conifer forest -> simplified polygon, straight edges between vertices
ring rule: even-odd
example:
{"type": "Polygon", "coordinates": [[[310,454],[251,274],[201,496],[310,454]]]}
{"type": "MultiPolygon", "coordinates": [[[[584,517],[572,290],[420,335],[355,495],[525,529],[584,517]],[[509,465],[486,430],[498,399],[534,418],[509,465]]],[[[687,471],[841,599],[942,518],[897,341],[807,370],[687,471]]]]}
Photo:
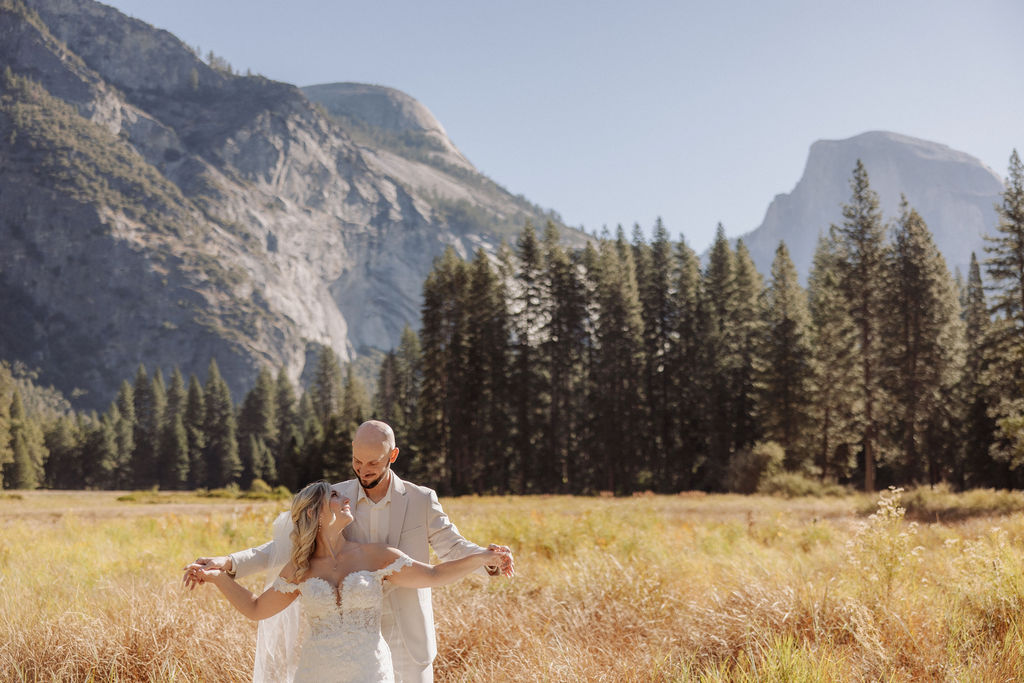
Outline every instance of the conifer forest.
{"type": "Polygon", "coordinates": [[[1024,309],[1024,167],[1014,151],[1001,204],[985,253],[972,255],[968,273],[950,273],[922,217],[904,201],[897,216],[883,216],[863,165],[854,168],[840,223],[822,226],[811,271],[803,285],[783,243],[779,244],[769,273],[759,273],[742,241],[730,242],[721,227],[703,259],[658,221],[649,238],[639,226],[596,236],[581,250],[566,250],[554,225],[524,227],[515,242],[494,255],[480,251],[467,261],[448,249],[424,282],[421,328],[405,330],[400,345],[383,356],[375,386],[368,386],[328,348],[322,348],[311,384],[297,387],[284,372],[263,368],[250,391],[236,403],[212,360],[204,379],[140,366],[102,414],[77,412],[35,385],[25,370],[0,363],[0,474],[4,488],[207,489],[283,486],[292,491],[312,480],[350,478],[350,433],[363,419],[380,418],[393,425],[401,451],[395,469],[400,475],[449,495],[484,494],[713,491],[794,493],[946,483],[953,488],[1024,488],[1024,309]]]}

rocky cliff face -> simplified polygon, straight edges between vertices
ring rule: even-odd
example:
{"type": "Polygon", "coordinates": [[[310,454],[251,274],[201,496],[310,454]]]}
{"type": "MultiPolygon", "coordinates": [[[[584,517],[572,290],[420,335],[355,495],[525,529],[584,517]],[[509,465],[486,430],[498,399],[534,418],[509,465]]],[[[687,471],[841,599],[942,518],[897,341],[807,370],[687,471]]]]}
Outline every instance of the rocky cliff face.
{"type": "Polygon", "coordinates": [[[898,217],[901,192],[926,221],[951,270],[958,267],[965,276],[972,251],[983,259],[984,233],[993,234],[997,221],[995,207],[1004,188],[1000,177],[975,158],[943,145],[888,132],[869,132],[846,140],[814,142],[803,175],[791,193],[778,195],[770,205],[761,226],[742,237],[761,272],[767,274],[780,240],[785,240],[798,271],[805,280],[808,274],[819,234],[842,222],[842,204],[850,201],[851,191],[849,183],[857,160],[864,162],[872,188],[878,193],[885,220],[894,220],[898,217]]]}
{"type": "Polygon", "coordinates": [[[425,108],[397,91],[354,85],[322,91],[325,106],[315,106],[299,88],[258,77],[242,77],[209,67],[173,36],[91,0],[0,0],[0,64],[5,65],[0,101],[0,358],[24,361],[83,406],[103,407],[139,363],[201,374],[214,357],[235,394],[246,390],[261,364],[285,368],[296,380],[320,345],[332,346],[344,360],[364,350],[392,348],[405,324],[418,325],[422,280],[446,244],[468,257],[478,246],[490,250],[528,219],[540,224],[550,216],[477,173],[425,108]]]}

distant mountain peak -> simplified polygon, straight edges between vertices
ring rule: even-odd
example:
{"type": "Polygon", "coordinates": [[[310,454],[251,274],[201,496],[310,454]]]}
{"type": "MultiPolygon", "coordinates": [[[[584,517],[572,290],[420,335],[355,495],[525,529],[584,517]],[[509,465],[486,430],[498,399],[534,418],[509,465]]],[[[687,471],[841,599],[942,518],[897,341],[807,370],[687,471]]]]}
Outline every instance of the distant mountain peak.
{"type": "Polygon", "coordinates": [[[889,131],[870,131],[845,139],[816,141],[811,146],[803,174],[790,193],[777,195],[769,206],[761,225],[742,237],[760,271],[767,274],[780,239],[785,242],[803,279],[808,275],[818,236],[842,220],[842,205],[850,201],[850,177],[858,159],[864,164],[872,189],[878,193],[885,221],[892,221],[898,216],[900,197],[905,195],[909,203],[926,221],[951,270],[958,267],[965,273],[972,251],[981,254],[984,246],[983,234],[995,232],[996,218],[994,207],[1004,187],[999,176],[973,156],[943,144],[889,131]]]}
{"type": "Polygon", "coordinates": [[[312,100],[332,105],[377,127],[399,133],[408,131],[433,132],[448,137],[442,125],[427,107],[411,96],[399,90],[385,86],[350,82],[341,82],[307,86],[301,88],[312,100]]]}
{"type": "Polygon", "coordinates": [[[919,158],[981,166],[987,168],[982,162],[972,155],[952,148],[944,144],[890,131],[868,131],[847,139],[835,140],[819,140],[811,145],[811,156],[815,154],[815,147],[834,146],[857,148],[884,154],[900,153],[919,156],[919,158]]]}
{"type": "Polygon", "coordinates": [[[425,105],[406,93],[390,87],[361,83],[342,82],[308,86],[300,88],[310,100],[323,105],[330,114],[347,119],[349,123],[362,124],[368,128],[398,136],[422,136],[434,142],[450,162],[472,169],[473,167],[452,142],[443,126],[425,105]]]}

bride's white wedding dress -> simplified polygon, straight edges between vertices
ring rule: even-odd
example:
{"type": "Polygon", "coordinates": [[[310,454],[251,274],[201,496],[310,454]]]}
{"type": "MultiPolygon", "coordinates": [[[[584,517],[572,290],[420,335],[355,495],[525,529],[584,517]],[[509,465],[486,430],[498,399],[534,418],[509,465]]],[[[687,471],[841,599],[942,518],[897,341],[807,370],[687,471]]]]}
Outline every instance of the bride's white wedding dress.
{"type": "Polygon", "coordinates": [[[298,665],[294,675],[294,683],[348,682],[371,683],[394,681],[390,651],[381,634],[381,613],[383,601],[383,579],[413,562],[409,557],[403,556],[381,570],[363,570],[349,573],[337,588],[320,577],[312,577],[295,585],[279,577],[271,584],[276,590],[287,593],[299,590],[303,625],[297,653],[298,665]]]}

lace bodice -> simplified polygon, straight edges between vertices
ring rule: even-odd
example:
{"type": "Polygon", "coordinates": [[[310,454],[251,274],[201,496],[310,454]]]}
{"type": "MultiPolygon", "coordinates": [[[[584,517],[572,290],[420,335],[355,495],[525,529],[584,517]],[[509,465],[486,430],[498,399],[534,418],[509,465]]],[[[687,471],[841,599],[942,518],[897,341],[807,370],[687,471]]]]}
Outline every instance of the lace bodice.
{"type": "Polygon", "coordinates": [[[279,576],[272,585],[273,589],[286,593],[299,591],[304,624],[299,655],[299,668],[294,681],[390,681],[392,676],[390,654],[380,632],[384,577],[413,563],[409,556],[402,556],[383,569],[350,572],[337,588],[320,577],[312,577],[294,585],[279,576]]]}

